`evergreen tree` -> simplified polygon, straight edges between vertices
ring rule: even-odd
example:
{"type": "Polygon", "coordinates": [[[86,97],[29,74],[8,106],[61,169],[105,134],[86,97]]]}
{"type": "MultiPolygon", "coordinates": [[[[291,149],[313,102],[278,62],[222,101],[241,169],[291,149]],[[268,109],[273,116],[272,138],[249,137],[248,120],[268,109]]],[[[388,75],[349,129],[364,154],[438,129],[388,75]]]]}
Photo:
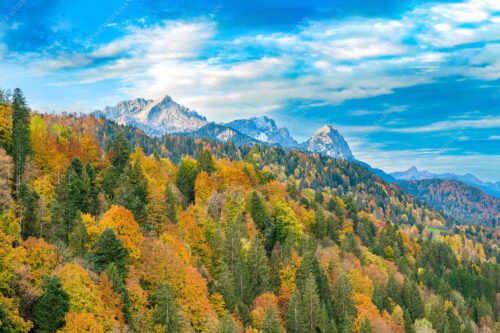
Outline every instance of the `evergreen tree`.
{"type": "Polygon", "coordinates": [[[320,322],[319,318],[320,312],[318,311],[320,308],[320,302],[317,290],[315,279],[312,272],[306,280],[302,293],[301,306],[301,332],[308,333],[315,333],[320,322]]]}
{"type": "Polygon", "coordinates": [[[177,209],[176,200],[175,198],[170,184],[167,184],[165,192],[166,212],[166,214],[171,224],[172,223],[177,223],[177,209]]]}
{"type": "Polygon", "coordinates": [[[265,242],[264,246],[268,254],[271,252],[276,242],[276,230],[273,219],[269,215],[266,208],[257,192],[253,191],[251,195],[248,205],[248,209],[256,226],[262,233],[264,236],[265,242]]]}
{"type": "Polygon", "coordinates": [[[236,295],[234,278],[231,272],[226,265],[222,265],[221,272],[218,280],[217,291],[223,296],[226,307],[231,313],[234,312],[236,307],[239,302],[236,295]]]}
{"type": "Polygon", "coordinates": [[[285,315],[287,332],[290,333],[301,333],[301,300],[300,291],[296,288],[288,304],[285,315]]]}
{"type": "Polygon", "coordinates": [[[246,280],[249,286],[249,295],[248,304],[258,295],[268,290],[270,281],[270,274],[268,265],[268,261],[265,250],[259,237],[257,237],[252,242],[247,254],[248,276],[247,274],[246,280]]]}
{"type": "Polygon", "coordinates": [[[55,198],[52,204],[51,210],[52,212],[52,224],[54,229],[55,237],[67,243],[69,234],[72,230],[84,206],[83,184],[77,173],[70,164],[65,174],[61,179],[55,190],[55,198]]]}
{"type": "Polygon", "coordinates": [[[389,303],[387,293],[384,286],[377,284],[376,284],[373,289],[372,299],[372,303],[377,306],[378,310],[381,312],[384,310],[389,310],[389,303]]]}
{"type": "Polygon", "coordinates": [[[238,327],[236,325],[230,315],[225,315],[220,321],[219,326],[217,330],[217,333],[239,333],[238,327]]]}
{"type": "Polygon", "coordinates": [[[130,148],[128,143],[125,138],[123,133],[121,131],[112,143],[110,148],[111,158],[111,162],[119,175],[125,169],[125,167],[129,165],[130,148]]]}
{"type": "Polygon", "coordinates": [[[106,228],[93,244],[91,250],[87,255],[88,259],[95,267],[96,271],[101,272],[105,270],[107,266],[113,263],[117,266],[122,276],[126,275],[128,260],[128,253],[121,240],[117,238],[113,230],[109,228],[106,228]]]}
{"type": "Polygon", "coordinates": [[[262,325],[262,330],[261,328],[262,333],[281,333],[282,329],[275,312],[273,308],[273,306],[269,306],[266,312],[266,313],[263,324],[262,325]]]}
{"type": "Polygon", "coordinates": [[[215,164],[213,160],[212,154],[207,149],[203,149],[199,152],[197,160],[198,164],[198,165],[201,171],[205,171],[206,172],[210,175],[215,169],[215,164]]]}
{"type": "Polygon", "coordinates": [[[21,213],[22,213],[21,220],[21,233],[24,240],[31,236],[40,236],[40,222],[38,216],[39,200],[39,196],[35,191],[31,191],[24,183],[22,183],[19,191],[18,198],[22,208],[21,213]]]}
{"type": "Polygon", "coordinates": [[[175,183],[180,192],[182,193],[185,199],[185,203],[188,204],[194,202],[194,187],[196,178],[198,174],[199,170],[198,166],[196,162],[188,158],[184,158],[179,165],[176,175],[175,179],[175,183]]]}
{"type": "Polygon", "coordinates": [[[493,318],[493,311],[491,306],[484,295],[482,295],[481,298],[477,299],[474,303],[474,315],[476,322],[476,323],[480,324],[482,318],[484,317],[488,317],[493,318]]]}
{"type": "Polygon", "coordinates": [[[266,209],[261,199],[255,190],[250,196],[249,205],[249,211],[252,217],[257,228],[262,232],[264,232],[268,224],[270,223],[271,219],[266,213],[266,209]]]}
{"type": "Polygon", "coordinates": [[[326,217],[326,229],[328,237],[337,244],[340,244],[339,233],[339,223],[337,219],[337,218],[330,214],[326,217]]]}
{"type": "Polygon", "coordinates": [[[118,181],[120,177],[120,174],[116,168],[112,165],[111,165],[105,170],[104,175],[102,182],[101,187],[108,200],[112,202],[114,201],[114,191],[115,189],[118,185],[118,181]]]}
{"type": "Polygon", "coordinates": [[[83,165],[79,157],[75,157],[71,162],[71,166],[78,176],[79,177],[81,178],[83,173],[83,165]]]}
{"type": "MultiPolygon", "coordinates": [[[[399,284],[396,281],[392,272],[389,276],[385,289],[387,293],[388,297],[390,297],[391,298],[393,302],[403,305],[400,288],[399,284]]],[[[391,310],[392,312],[392,309],[388,309],[391,310]]]]}
{"type": "Polygon", "coordinates": [[[409,312],[407,309],[405,309],[404,314],[404,324],[406,333],[414,333],[413,323],[409,312]]]}
{"type": "Polygon", "coordinates": [[[14,176],[16,188],[16,193],[19,193],[26,160],[26,158],[32,153],[30,127],[30,114],[22,91],[18,88],[16,88],[13,94],[12,109],[13,107],[12,120],[12,154],[14,165],[14,176]]]}
{"type": "Polygon", "coordinates": [[[147,181],[138,162],[138,161],[132,166],[127,166],[124,170],[123,174],[119,177],[118,186],[115,190],[115,197],[114,202],[127,208],[133,213],[136,220],[140,223],[144,223],[147,216],[146,206],[148,198],[147,185],[147,181]]]}
{"type": "Polygon", "coordinates": [[[53,333],[55,332],[64,325],[64,318],[69,309],[69,297],[63,288],[60,281],[57,277],[51,277],[46,280],[43,293],[35,306],[34,317],[35,328],[37,332],[48,333],[53,333]]]}
{"type": "Polygon", "coordinates": [[[179,308],[175,301],[175,297],[171,288],[164,284],[160,284],[152,295],[151,300],[154,310],[153,319],[155,324],[162,326],[164,332],[169,333],[173,333],[180,332],[182,327],[182,319],[179,308]]]}
{"type": "Polygon", "coordinates": [[[424,315],[424,305],[418,289],[415,283],[411,281],[408,278],[404,280],[402,291],[402,295],[403,301],[405,308],[409,311],[412,321],[422,318],[424,315]]]}
{"type": "Polygon", "coordinates": [[[123,273],[120,269],[115,263],[110,263],[106,268],[106,274],[111,282],[113,290],[121,295],[123,306],[123,311],[125,319],[127,323],[132,324],[132,320],[131,307],[132,306],[128,291],[125,286],[123,273]]]}
{"type": "Polygon", "coordinates": [[[87,163],[84,168],[81,179],[82,178],[84,198],[84,212],[89,213],[94,216],[96,216],[99,210],[98,203],[98,197],[99,191],[96,179],[96,173],[93,167],[88,163],[87,163]]]}
{"type": "Polygon", "coordinates": [[[341,248],[343,252],[349,252],[353,254],[357,257],[360,258],[361,254],[361,252],[359,248],[354,235],[352,232],[348,232],[345,236],[346,236],[344,240],[341,245],[341,248]]]}
{"type": "Polygon", "coordinates": [[[362,322],[359,331],[359,333],[372,333],[372,327],[370,322],[366,317],[362,322]]]}
{"type": "Polygon", "coordinates": [[[4,309],[2,304],[0,304],[0,332],[11,333],[15,333],[16,331],[15,327],[13,326],[11,321],[7,313],[4,309]]]}
{"type": "Polygon", "coordinates": [[[356,312],[353,301],[352,296],[352,288],[350,283],[346,275],[343,273],[335,280],[333,288],[333,297],[334,315],[340,331],[346,331],[351,327],[352,321],[355,316],[356,312]]]}
{"type": "Polygon", "coordinates": [[[323,209],[319,208],[318,208],[315,213],[315,222],[312,227],[312,231],[317,239],[320,240],[327,236],[327,227],[325,213],[324,215],[323,209]]]}
{"type": "Polygon", "coordinates": [[[87,245],[90,239],[85,226],[80,220],[74,227],[68,238],[70,256],[73,257],[82,257],[82,258],[86,255],[87,251],[87,245]]]}
{"type": "Polygon", "coordinates": [[[318,327],[317,331],[320,333],[337,333],[337,329],[334,321],[330,319],[327,311],[325,306],[323,305],[322,304],[321,308],[319,320],[318,327]]]}

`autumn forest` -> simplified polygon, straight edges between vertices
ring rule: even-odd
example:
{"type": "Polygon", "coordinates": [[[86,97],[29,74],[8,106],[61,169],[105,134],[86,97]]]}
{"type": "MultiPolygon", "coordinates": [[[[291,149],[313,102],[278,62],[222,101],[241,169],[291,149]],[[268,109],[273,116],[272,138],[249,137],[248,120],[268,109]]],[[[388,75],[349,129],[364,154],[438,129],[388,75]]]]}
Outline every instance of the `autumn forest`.
{"type": "Polygon", "coordinates": [[[500,232],[498,227],[454,223],[401,190],[396,184],[389,184],[358,164],[302,151],[262,145],[244,146],[173,135],[152,138],[140,130],[91,115],[61,114],[41,114],[30,109],[21,89],[0,93],[0,332],[150,332],[283,333],[370,332],[447,333],[498,332],[500,328],[500,232]]]}

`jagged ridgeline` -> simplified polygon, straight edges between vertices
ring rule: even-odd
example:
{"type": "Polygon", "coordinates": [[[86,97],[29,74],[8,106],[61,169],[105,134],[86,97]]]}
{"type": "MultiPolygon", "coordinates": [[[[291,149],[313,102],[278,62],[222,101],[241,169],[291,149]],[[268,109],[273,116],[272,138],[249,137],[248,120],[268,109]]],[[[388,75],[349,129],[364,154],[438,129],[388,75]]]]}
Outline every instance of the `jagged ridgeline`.
{"type": "Polygon", "coordinates": [[[268,145],[243,146],[180,135],[148,136],[141,130],[92,116],[31,114],[20,91],[0,97],[0,332],[375,332],[490,332],[499,328],[499,230],[477,226],[452,226],[437,212],[418,203],[395,184],[388,184],[359,164],[292,149],[286,150],[268,145]]]}

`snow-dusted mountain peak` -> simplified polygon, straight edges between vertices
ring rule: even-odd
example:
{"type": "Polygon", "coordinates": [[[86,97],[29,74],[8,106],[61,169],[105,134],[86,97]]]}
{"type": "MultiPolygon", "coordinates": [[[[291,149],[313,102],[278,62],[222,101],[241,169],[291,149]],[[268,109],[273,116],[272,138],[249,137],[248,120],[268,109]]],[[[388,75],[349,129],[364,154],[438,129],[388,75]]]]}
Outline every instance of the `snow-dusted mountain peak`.
{"type": "Polygon", "coordinates": [[[203,116],[199,115],[197,112],[179,104],[172,99],[169,95],[165,96],[155,101],[142,98],[138,98],[127,101],[119,102],[116,106],[103,108],[105,109],[101,111],[96,111],[97,115],[106,117],[119,123],[135,126],[142,129],[148,134],[158,136],[169,133],[175,133],[193,131],[207,124],[207,119],[203,116]]]}
{"type": "Polygon", "coordinates": [[[313,135],[309,140],[302,144],[303,149],[313,152],[319,153],[333,158],[337,158],[349,160],[353,160],[354,158],[350,149],[347,143],[343,137],[333,126],[329,125],[325,125],[316,131],[313,135]]]}

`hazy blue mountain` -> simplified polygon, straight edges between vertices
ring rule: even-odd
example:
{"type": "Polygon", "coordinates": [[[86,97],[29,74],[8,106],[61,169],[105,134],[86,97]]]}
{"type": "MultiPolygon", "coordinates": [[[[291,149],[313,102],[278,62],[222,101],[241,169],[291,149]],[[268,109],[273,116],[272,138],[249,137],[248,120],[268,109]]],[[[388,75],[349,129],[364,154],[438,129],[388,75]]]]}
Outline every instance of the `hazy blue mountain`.
{"type": "Polygon", "coordinates": [[[394,172],[389,174],[398,180],[416,180],[433,179],[456,180],[464,183],[470,185],[478,187],[488,194],[492,195],[500,199],[500,181],[495,183],[491,182],[485,182],[481,180],[472,174],[459,175],[452,173],[444,173],[438,174],[432,173],[428,171],[420,171],[414,166],[405,171],[399,172],[394,172]]]}

